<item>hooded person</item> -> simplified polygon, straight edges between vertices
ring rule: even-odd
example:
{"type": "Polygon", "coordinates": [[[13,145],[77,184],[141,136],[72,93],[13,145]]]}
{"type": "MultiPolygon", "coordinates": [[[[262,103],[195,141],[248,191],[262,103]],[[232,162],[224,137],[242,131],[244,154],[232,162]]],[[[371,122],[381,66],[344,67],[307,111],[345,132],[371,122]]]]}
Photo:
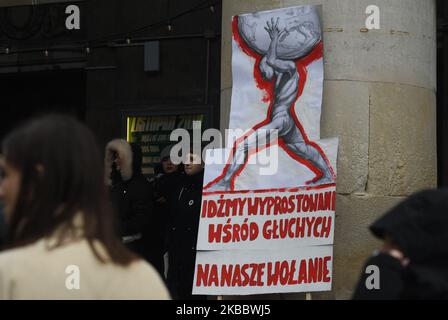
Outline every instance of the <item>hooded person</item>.
{"type": "Polygon", "coordinates": [[[151,223],[153,210],[152,187],[142,173],[142,152],[140,146],[132,143],[130,144],[122,139],[116,139],[109,142],[106,147],[105,164],[106,176],[106,183],[110,188],[110,192],[111,200],[115,208],[118,215],[118,229],[124,244],[133,251],[152,263],[148,251],[151,249],[146,247],[144,238],[144,234],[148,227],[151,223]]]}
{"type": "Polygon", "coordinates": [[[199,224],[204,173],[204,164],[201,160],[201,156],[191,153],[187,155],[184,165],[184,173],[180,182],[175,190],[174,196],[170,202],[170,219],[168,225],[167,245],[168,253],[168,269],[167,284],[172,294],[175,299],[190,300],[202,300],[207,297],[192,294],[196,254],[196,247],[199,224]]]}
{"type": "Polygon", "coordinates": [[[173,195],[174,191],[179,184],[179,181],[182,174],[182,165],[173,163],[171,160],[170,152],[174,145],[168,145],[161,151],[160,156],[160,171],[151,181],[154,191],[154,198],[155,202],[161,204],[165,204],[170,201],[170,200],[173,195]]]}
{"type": "Polygon", "coordinates": [[[352,299],[365,300],[391,300],[402,299],[406,300],[435,299],[448,299],[448,189],[443,189],[418,192],[399,204],[370,226],[370,231],[378,238],[385,241],[383,247],[375,253],[367,262],[364,271],[369,265],[378,267],[379,276],[377,286],[367,286],[366,283],[373,283],[372,273],[363,272],[352,299]]]}
{"type": "Polygon", "coordinates": [[[152,248],[149,253],[154,266],[163,277],[166,272],[165,262],[164,256],[167,250],[166,246],[167,236],[167,227],[169,216],[169,205],[173,200],[176,188],[180,185],[180,180],[182,175],[180,169],[180,164],[174,164],[170,158],[170,152],[173,146],[172,144],[164,148],[160,155],[160,173],[150,180],[153,192],[154,206],[154,223],[147,231],[145,235],[145,240],[148,244],[147,246],[152,248]]]}

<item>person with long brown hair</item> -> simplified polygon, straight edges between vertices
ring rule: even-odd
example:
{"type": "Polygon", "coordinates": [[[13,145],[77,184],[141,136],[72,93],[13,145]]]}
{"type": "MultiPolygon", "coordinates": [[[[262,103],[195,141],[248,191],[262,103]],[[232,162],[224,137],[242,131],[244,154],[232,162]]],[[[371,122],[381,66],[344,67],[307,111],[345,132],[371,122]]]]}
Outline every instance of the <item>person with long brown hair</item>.
{"type": "Polygon", "coordinates": [[[104,184],[104,176],[101,156],[93,135],[87,127],[71,117],[58,115],[49,115],[29,121],[9,134],[2,143],[0,198],[3,202],[8,229],[7,250],[0,254],[0,299],[169,299],[169,294],[160,277],[153,267],[127,249],[116,235],[115,218],[109,202],[104,184]]]}

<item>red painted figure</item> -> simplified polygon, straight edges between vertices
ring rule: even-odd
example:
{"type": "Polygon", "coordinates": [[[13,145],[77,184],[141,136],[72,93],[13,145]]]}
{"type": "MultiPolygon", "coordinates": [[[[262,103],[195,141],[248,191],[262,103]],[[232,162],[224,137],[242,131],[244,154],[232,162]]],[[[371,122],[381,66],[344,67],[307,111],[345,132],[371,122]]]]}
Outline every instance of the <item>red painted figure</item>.
{"type": "MultiPolygon", "coordinates": [[[[258,68],[263,81],[273,86],[271,94],[271,103],[266,120],[253,127],[249,132],[235,142],[231,155],[221,175],[203,188],[208,191],[226,191],[234,189],[234,180],[244,168],[249,156],[265,148],[277,143],[294,159],[307,166],[316,174],[315,178],[307,182],[308,185],[313,185],[333,183],[335,178],[334,172],[320,147],[313,142],[309,141],[294,111],[295,102],[300,95],[306,78],[306,69],[301,65],[302,73],[299,73],[298,66],[300,60],[311,54],[312,50],[321,45],[316,45],[308,22],[289,29],[285,28],[281,30],[278,26],[279,18],[275,21],[271,17],[271,21],[267,21],[265,29],[271,38],[267,55],[261,56],[244,46],[250,46],[240,38],[236,19],[234,23],[234,32],[235,38],[244,51],[252,56],[256,56],[258,68]],[[278,58],[277,53],[278,44],[291,32],[300,32],[305,39],[301,47],[303,54],[298,62],[278,58]],[[278,141],[274,135],[271,132],[277,132],[278,141]]],[[[266,83],[260,86],[267,88],[266,83]]]]}

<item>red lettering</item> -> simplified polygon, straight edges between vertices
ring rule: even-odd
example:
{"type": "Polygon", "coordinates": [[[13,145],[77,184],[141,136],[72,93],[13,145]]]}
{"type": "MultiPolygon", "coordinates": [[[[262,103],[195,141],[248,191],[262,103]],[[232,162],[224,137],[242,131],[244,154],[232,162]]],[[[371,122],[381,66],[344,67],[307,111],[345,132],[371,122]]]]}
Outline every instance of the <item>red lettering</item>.
{"type": "Polygon", "coordinates": [[[279,271],[280,263],[278,260],[276,263],[275,261],[274,269],[271,267],[273,267],[273,263],[269,262],[268,265],[267,284],[267,286],[276,285],[277,285],[279,278],[279,271]]]}
{"type": "Polygon", "coordinates": [[[330,234],[332,223],[332,217],[330,216],[328,217],[324,217],[324,220],[321,233],[322,233],[323,237],[328,238],[330,234]]]}
{"type": "Polygon", "coordinates": [[[297,212],[301,212],[302,210],[302,204],[303,196],[301,193],[300,195],[296,195],[296,197],[295,197],[297,201],[297,212]]]}
{"type": "Polygon", "coordinates": [[[250,264],[251,269],[252,267],[251,273],[250,280],[249,282],[250,286],[256,286],[257,284],[256,280],[255,280],[257,273],[257,264],[250,264]]]}
{"type": "Polygon", "coordinates": [[[281,262],[280,271],[280,284],[282,285],[286,285],[289,279],[289,265],[288,261],[283,261],[281,262]]]}
{"type": "Polygon", "coordinates": [[[327,263],[331,260],[331,256],[326,256],[328,257],[324,257],[323,262],[323,282],[329,282],[331,281],[331,277],[329,276],[330,272],[328,268],[328,267],[327,263]]]}
{"type": "Polygon", "coordinates": [[[212,218],[216,216],[217,212],[217,205],[215,201],[211,200],[208,201],[207,210],[207,216],[208,218],[212,218]]]}
{"type": "Polygon", "coordinates": [[[276,220],[273,221],[272,235],[272,239],[276,239],[280,238],[278,236],[277,229],[278,231],[278,224],[276,220]]]}
{"type": "Polygon", "coordinates": [[[291,264],[291,269],[290,273],[289,280],[288,284],[291,285],[296,285],[298,284],[298,280],[294,279],[294,276],[296,272],[296,260],[293,260],[291,264]]]}
{"type": "Polygon", "coordinates": [[[230,286],[231,284],[231,278],[233,269],[233,265],[227,265],[229,266],[223,265],[222,264],[221,273],[221,287],[225,286],[223,285],[230,286]]]}
{"type": "Polygon", "coordinates": [[[202,210],[201,217],[204,218],[206,217],[207,204],[207,200],[203,200],[202,205],[202,210]]]}
{"type": "Polygon", "coordinates": [[[288,231],[289,221],[288,219],[283,219],[281,220],[280,221],[280,226],[279,230],[280,236],[281,239],[285,239],[287,235],[288,231]]]}
{"type": "Polygon", "coordinates": [[[273,206],[275,203],[275,198],[273,197],[267,197],[268,201],[267,202],[267,209],[266,214],[269,215],[271,214],[271,210],[273,206]]]}
{"type": "Polygon", "coordinates": [[[311,201],[310,208],[310,212],[315,212],[317,208],[318,198],[319,194],[315,194],[310,196],[311,201]]]}
{"type": "Polygon", "coordinates": [[[261,204],[260,205],[260,210],[259,214],[262,215],[266,214],[265,213],[265,207],[270,198],[268,197],[264,198],[265,199],[261,198],[260,200],[261,204]]]}
{"type": "Polygon", "coordinates": [[[214,264],[213,264],[210,271],[209,281],[208,282],[210,286],[213,285],[217,286],[219,285],[218,276],[217,266],[214,264]]]}
{"type": "Polygon", "coordinates": [[[325,195],[324,206],[323,210],[330,210],[331,208],[332,196],[333,192],[326,192],[325,195]]]}
{"type": "Polygon", "coordinates": [[[281,197],[277,196],[275,198],[274,212],[273,212],[275,215],[281,212],[281,197]]]}
{"type": "Polygon", "coordinates": [[[241,282],[241,274],[240,265],[236,264],[235,267],[234,271],[231,285],[232,287],[236,286],[240,286],[241,282]]]}
{"type": "Polygon", "coordinates": [[[222,224],[218,224],[216,227],[216,231],[215,229],[215,225],[214,224],[210,224],[209,226],[208,237],[208,242],[210,243],[217,242],[215,243],[220,243],[221,240],[222,224]]]}
{"type": "Polygon", "coordinates": [[[236,224],[234,225],[233,226],[233,236],[232,241],[235,242],[239,242],[240,240],[240,234],[239,236],[240,229],[240,225],[236,224]]]}
{"type": "Polygon", "coordinates": [[[335,211],[336,193],[334,190],[332,196],[331,207],[332,211],[335,211]]]}
{"type": "Polygon", "coordinates": [[[307,226],[307,232],[308,230],[307,235],[309,237],[311,237],[311,233],[312,227],[316,218],[314,217],[308,218],[309,217],[305,218],[305,219],[307,226]]]}
{"type": "Polygon", "coordinates": [[[249,198],[248,201],[248,215],[257,215],[257,209],[259,201],[259,198],[253,198],[255,199],[249,198]]]}
{"type": "Polygon", "coordinates": [[[316,210],[324,210],[324,201],[323,194],[321,193],[319,193],[318,200],[318,209],[316,210]]]}
{"type": "Polygon", "coordinates": [[[267,220],[264,225],[263,228],[263,237],[266,239],[270,239],[270,237],[271,233],[267,231],[268,227],[272,224],[272,220],[267,220]]]}
{"type": "Polygon", "coordinates": [[[289,203],[289,207],[287,212],[290,213],[294,212],[295,208],[294,203],[294,196],[290,196],[288,201],[289,203]]]}
{"type": "Polygon", "coordinates": [[[314,237],[319,237],[320,235],[318,231],[318,229],[317,231],[319,225],[322,224],[322,217],[317,217],[314,225],[313,232],[314,237]]]}
{"type": "Polygon", "coordinates": [[[307,278],[307,271],[306,260],[301,260],[300,263],[299,269],[298,284],[302,284],[304,281],[306,284],[307,278]]]}
{"type": "Polygon", "coordinates": [[[282,200],[282,214],[286,213],[286,211],[287,213],[289,208],[288,205],[288,199],[285,197],[283,197],[282,200]]]}
{"type": "Polygon", "coordinates": [[[244,211],[243,211],[245,204],[247,200],[247,198],[241,199],[239,197],[238,201],[239,207],[239,211],[238,213],[241,217],[244,213],[244,211]]]}
{"type": "Polygon", "coordinates": [[[322,258],[316,258],[314,259],[309,259],[308,268],[308,283],[317,282],[317,278],[318,270],[321,259],[322,258]]]}
{"type": "Polygon", "coordinates": [[[262,280],[262,276],[264,275],[264,271],[266,264],[267,263],[260,263],[262,264],[258,264],[257,277],[257,286],[263,286],[264,284],[262,280]]]}
{"type": "Polygon", "coordinates": [[[302,209],[304,212],[308,212],[309,210],[309,205],[310,207],[309,200],[309,195],[304,195],[303,201],[302,204],[302,209]]]}
{"type": "Polygon", "coordinates": [[[296,224],[296,220],[298,219],[294,218],[291,218],[289,222],[288,235],[290,238],[294,238],[294,234],[293,229],[294,224],[296,224]]]}
{"type": "Polygon", "coordinates": [[[208,285],[207,281],[209,273],[210,266],[209,264],[205,264],[205,270],[202,264],[197,264],[196,282],[196,286],[199,287],[202,285],[205,287],[209,286],[208,285]]]}
{"type": "Polygon", "coordinates": [[[301,237],[303,238],[304,237],[305,229],[305,224],[304,219],[300,218],[297,218],[296,222],[296,226],[295,235],[296,238],[301,237]]]}
{"type": "Polygon", "coordinates": [[[248,285],[250,280],[249,276],[247,272],[247,270],[249,267],[249,265],[248,264],[244,264],[241,271],[242,275],[242,279],[243,279],[241,283],[240,282],[240,286],[246,286],[248,285]]]}

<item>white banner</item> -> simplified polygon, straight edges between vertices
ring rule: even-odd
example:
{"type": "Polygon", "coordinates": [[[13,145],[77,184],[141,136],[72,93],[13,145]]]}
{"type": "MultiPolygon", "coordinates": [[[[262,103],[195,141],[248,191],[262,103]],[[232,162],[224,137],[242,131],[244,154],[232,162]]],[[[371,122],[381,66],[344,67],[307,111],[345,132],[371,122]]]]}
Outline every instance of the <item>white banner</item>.
{"type": "Polygon", "coordinates": [[[324,245],[333,244],[334,224],[334,216],[336,193],[334,185],[278,190],[263,190],[254,192],[216,193],[203,193],[201,219],[198,237],[197,250],[268,249],[294,248],[299,246],[324,245]]]}
{"type": "Polygon", "coordinates": [[[332,246],[315,246],[286,250],[243,250],[198,252],[196,260],[196,265],[193,294],[228,295],[239,294],[243,295],[273,293],[306,292],[331,290],[332,276],[332,246]]]}

